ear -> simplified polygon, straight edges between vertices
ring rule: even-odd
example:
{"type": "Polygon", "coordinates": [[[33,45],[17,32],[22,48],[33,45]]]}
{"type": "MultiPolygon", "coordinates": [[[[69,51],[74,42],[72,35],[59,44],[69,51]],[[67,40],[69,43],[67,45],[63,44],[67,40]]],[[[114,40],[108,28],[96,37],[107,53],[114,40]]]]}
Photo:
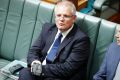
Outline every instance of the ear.
{"type": "Polygon", "coordinates": [[[74,18],[73,23],[76,21],[77,17],[75,14],[73,17],[73,20],[74,18]]]}
{"type": "Polygon", "coordinates": [[[75,15],[73,16],[76,21],[77,16],[75,15]]]}

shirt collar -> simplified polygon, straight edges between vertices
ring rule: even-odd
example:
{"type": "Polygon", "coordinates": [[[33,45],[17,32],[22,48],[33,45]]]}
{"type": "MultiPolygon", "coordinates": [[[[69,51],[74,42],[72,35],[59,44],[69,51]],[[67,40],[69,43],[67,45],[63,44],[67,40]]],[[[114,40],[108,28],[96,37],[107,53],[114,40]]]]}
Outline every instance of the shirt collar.
{"type": "MultiPolygon", "coordinates": [[[[74,24],[73,24],[71,28],[70,28],[66,31],[62,32],[63,37],[64,39],[73,28],[74,24]]],[[[57,34],[59,34],[61,32],[58,28],[58,30],[57,34]]]]}

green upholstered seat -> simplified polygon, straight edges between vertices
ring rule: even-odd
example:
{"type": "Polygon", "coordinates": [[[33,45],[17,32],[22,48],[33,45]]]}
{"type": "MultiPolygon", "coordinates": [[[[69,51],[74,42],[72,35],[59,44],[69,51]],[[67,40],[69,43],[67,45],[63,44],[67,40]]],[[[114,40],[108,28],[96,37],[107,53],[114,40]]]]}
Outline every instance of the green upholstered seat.
{"type": "MultiPolygon", "coordinates": [[[[8,64],[12,61],[17,59],[18,60],[26,61],[26,56],[27,58],[28,51],[32,44],[33,44],[40,33],[42,28],[42,25],[46,22],[54,23],[55,22],[54,19],[55,18],[54,13],[54,9],[55,5],[47,3],[37,0],[0,0],[0,68],[1,68],[8,64]]],[[[87,75],[86,73],[87,80],[92,80],[92,76],[96,73],[103,59],[105,53],[108,46],[111,42],[115,41],[114,35],[116,32],[115,33],[116,26],[120,26],[119,24],[114,23],[104,20],[100,18],[95,17],[88,15],[82,13],[76,12],[77,18],[76,22],[82,31],[84,31],[90,38],[90,52],[88,62],[87,75]]],[[[9,78],[5,79],[2,80],[12,80],[9,78]]],[[[1,77],[1,73],[0,75],[1,77]]]]}
{"type": "Polygon", "coordinates": [[[9,6],[8,10],[8,14],[5,16],[7,16],[4,28],[4,31],[2,36],[1,51],[1,55],[4,59],[5,58],[9,60],[13,60],[15,48],[16,44],[17,38],[19,31],[20,24],[22,11],[23,5],[23,1],[22,0],[18,0],[16,3],[16,0],[11,0],[9,6]],[[15,7],[16,6],[18,7],[15,7]]]}
{"type": "Polygon", "coordinates": [[[31,40],[33,36],[32,37],[34,30],[34,28],[36,23],[37,15],[39,4],[40,3],[36,1],[26,0],[24,2],[24,3],[21,21],[20,24],[19,32],[17,38],[15,50],[14,57],[14,59],[20,59],[28,57],[27,56],[27,54],[31,44],[31,40]]]}
{"type": "Polygon", "coordinates": [[[111,43],[113,42],[116,28],[117,25],[114,23],[104,20],[102,20],[100,25],[100,29],[99,29],[97,41],[95,50],[93,55],[92,58],[91,65],[92,63],[90,71],[90,76],[91,74],[90,79],[92,80],[93,75],[98,71],[99,67],[100,66],[102,61],[103,61],[104,55],[107,49],[107,48],[110,44],[111,43]]]}

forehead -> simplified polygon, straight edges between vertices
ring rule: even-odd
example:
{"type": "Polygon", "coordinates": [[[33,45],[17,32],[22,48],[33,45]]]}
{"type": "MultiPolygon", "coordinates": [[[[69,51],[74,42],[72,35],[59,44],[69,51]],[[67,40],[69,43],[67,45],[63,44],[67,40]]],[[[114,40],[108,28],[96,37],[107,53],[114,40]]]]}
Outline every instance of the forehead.
{"type": "Polygon", "coordinates": [[[55,14],[72,14],[72,9],[69,7],[65,5],[60,5],[56,7],[55,10],[55,14]]]}

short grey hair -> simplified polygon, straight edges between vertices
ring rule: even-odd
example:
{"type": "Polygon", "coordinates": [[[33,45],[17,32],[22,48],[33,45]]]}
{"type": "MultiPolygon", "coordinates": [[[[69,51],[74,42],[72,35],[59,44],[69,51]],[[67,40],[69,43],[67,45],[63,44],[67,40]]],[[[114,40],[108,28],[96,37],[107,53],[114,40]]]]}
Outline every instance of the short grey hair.
{"type": "Polygon", "coordinates": [[[76,15],[76,9],[75,5],[71,2],[66,0],[62,1],[61,1],[56,4],[55,9],[55,13],[58,6],[65,6],[71,8],[72,14],[75,15],[76,15]]]}

